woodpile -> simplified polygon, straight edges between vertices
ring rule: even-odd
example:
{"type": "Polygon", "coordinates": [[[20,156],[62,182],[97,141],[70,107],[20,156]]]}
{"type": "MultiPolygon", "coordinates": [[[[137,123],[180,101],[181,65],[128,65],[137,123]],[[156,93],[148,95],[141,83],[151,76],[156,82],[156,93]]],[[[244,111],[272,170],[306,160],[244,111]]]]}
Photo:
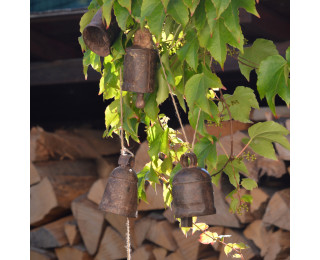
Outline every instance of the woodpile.
{"type": "MultiPolygon", "coordinates": [[[[57,131],[51,134],[38,127],[31,130],[30,191],[31,195],[30,236],[30,259],[89,260],[126,259],[126,217],[98,211],[98,207],[104,191],[109,173],[116,167],[120,148],[117,139],[102,139],[102,132],[90,130],[57,131]]],[[[197,222],[207,222],[210,232],[216,232],[220,235],[232,235],[224,239],[226,243],[243,242],[251,248],[243,250],[245,259],[265,259],[270,260],[289,259],[290,245],[290,198],[289,177],[290,154],[275,145],[279,161],[268,160],[258,156],[255,161],[245,161],[251,177],[257,181],[259,187],[247,193],[252,195],[253,201],[248,210],[240,216],[229,212],[229,200],[225,196],[231,191],[228,183],[223,177],[218,187],[214,186],[214,197],[217,214],[199,217],[197,222]]],[[[175,220],[172,210],[164,206],[162,185],[157,184],[155,191],[151,185],[145,187],[148,203],[141,201],[138,206],[139,213],[137,219],[130,219],[130,232],[132,260],[217,260],[232,259],[232,256],[225,256],[223,244],[204,245],[199,242],[200,231],[185,236],[179,228],[179,223],[175,220]]],[[[247,129],[251,124],[238,124],[233,136],[235,154],[243,148],[241,139],[247,136],[247,129]]],[[[146,152],[148,148],[147,143],[142,143],[136,154],[136,164],[135,168],[138,172],[149,159],[146,152]]],[[[224,136],[219,140],[226,150],[230,150],[230,135],[226,127],[224,136]]],[[[284,126],[289,127],[289,120],[281,118],[284,126]]],[[[186,126],[188,135],[193,136],[191,128],[186,126]]],[[[225,152],[217,145],[218,155],[225,152]]],[[[210,132],[218,131],[211,126],[210,132]]]]}

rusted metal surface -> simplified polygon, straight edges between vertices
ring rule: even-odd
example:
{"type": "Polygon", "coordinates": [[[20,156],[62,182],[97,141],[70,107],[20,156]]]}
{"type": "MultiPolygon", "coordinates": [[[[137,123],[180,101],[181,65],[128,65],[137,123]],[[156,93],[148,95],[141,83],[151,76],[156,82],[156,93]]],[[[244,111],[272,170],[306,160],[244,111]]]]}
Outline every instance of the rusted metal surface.
{"type": "Polygon", "coordinates": [[[121,155],[119,159],[119,167],[115,168],[110,175],[108,179],[107,185],[100,204],[99,207],[100,210],[128,217],[137,217],[137,204],[138,200],[137,195],[137,189],[138,179],[135,172],[132,168],[134,165],[134,160],[132,156],[127,154],[125,155],[121,155]]]}
{"type": "Polygon", "coordinates": [[[140,108],[144,107],[143,93],[150,93],[154,91],[155,76],[157,63],[157,53],[155,49],[142,48],[136,45],[132,45],[134,46],[126,48],[126,53],[124,59],[123,87],[122,85],[123,91],[129,91],[138,93],[136,103],[136,107],[140,108]]]}
{"type": "Polygon", "coordinates": [[[89,24],[85,28],[83,32],[83,39],[87,47],[92,51],[102,57],[107,57],[110,53],[110,47],[119,34],[120,30],[117,23],[114,15],[112,14],[111,22],[107,30],[105,23],[103,23],[102,14],[102,9],[100,8],[94,16],[89,24]]]}
{"type": "Polygon", "coordinates": [[[193,153],[188,153],[181,156],[180,162],[183,168],[174,176],[172,184],[173,206],[175,218],[181,218],[181,227],[192,227],[192,217],[195,216],[211,215],[217,213],[214,204],[213,189],[210,175],[206,170],[197,166],[197,156],[193,153]],[[188,159],[190,159],[190,164],[189,166],[188,159]]]}

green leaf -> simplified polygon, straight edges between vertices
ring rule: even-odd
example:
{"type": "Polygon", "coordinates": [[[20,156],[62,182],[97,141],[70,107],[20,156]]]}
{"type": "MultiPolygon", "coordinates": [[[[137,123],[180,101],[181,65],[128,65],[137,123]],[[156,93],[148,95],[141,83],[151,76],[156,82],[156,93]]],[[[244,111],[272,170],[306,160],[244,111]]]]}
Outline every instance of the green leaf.
{"type": "Polygon", "coordinates": [[[185,59],[191,68],[195,71],[197,71],[198,63],[198,54],[199,44],[196,36],[195,38],[196,32],[193,30],[191,30],[186,36],[186,42],[181,49],[178,50],[177,53],[178,56],[180,61],[182,61],[185,59]]]}
{"type": "Polygon", "coordinates": [[[89,5],[88,8],[88,10],[95,9],[97,9],[98,10],[103,3],[101,2],[103,1],[92,0],[89,5]]]}
{"type": "Polygon", "coordinates": [[[241,200],[248,203],[252,203],[253,199],[252,195],[248,194],[245,194],[241,196],[241,200]]]}
{"type": "Polygon", "coordinates": [[[163,194],[164,202],[167,207],[170,207],[173,200],[172,194],[170,189],[171,189],[170,185],[169,184],[167,185],[164,184],[163,187],[163,194]]]}
{"type": "Polygon", "coordinates": [[[290,46],[289,46],[286,51],[286,59],[289,67],[290,69],[290,46]]]}
{"type": "Polygon", "coordinates": [[[151,33],[154,34],[158,41],[159,40],[160,40],[162,33],[162,29],[165,18],[165,12],[162,4],[160,0],[157,0],[158,3],[154,8],[150,15],[146,17],[151,33]]]}
{"type": "Polygon", "coordinates": [[[252,179],[248,178],[244,178],[241,182],[241,185],[247,190],[251,190],[258,187],[257,183],[252,179]]]}
{"type": "Polygon", "coordinates": [[[237,2],[239,7],[242,7],[243,8],[248,12],[258,17],[259,19],[260,17],[260,16],[257,11],[256,8],[256,0],[232,0],[233,2],[237,2]]]}
{"type": "MultiPolygon", "coordinates": [[[[225,100],[228,105],[233,119],[245,123],[250,123],[249,116],[250,116],[251,108],[254,108],[259,109],[259,105],[256,99],[256,97],[253,90],[250,88],[249,88],[241,86],[237,87],[232,95],[225,94],[224,96],[225,100]]],[[[223,114],[224,118],[224,120],[230,120],[229,115],[227,109],[225,109],[223,114]]],[[[219,107],[221,111],[223,106],[221,102],[220,101],[219,106],[219,107]]]]}
{"type": "Polygon", "coordinates": [[[162,3],[164,7],[166,13],[167,10],[167,7],[170,0],[161,0],[162,3]]]}
{"type": "Polygon", "coordinates": [[[155,121],[157,120],[157,118],[159,111],[160,111],[158,105],[157,107],[156,97],[157,99],[157,94],[158,93],[154,92],[147,95],[145,95],[145,100],[146,98],[145,104],[144,111],[148,117],[155,121]]]}
{"type": "Polygon", "coordinates": [[[232,250],[232,243],[228,243],[226,246],[225,244],[224,251],[227,256],[231,251],[232,253],[233,248],[232,250]]]}
{"type": "Polygon", "coordinates": [[[200,1],[199,5],[197,7],[193,16],[192,15],[192,20],[194,20],[194,23],[197,30],[200,31],[206,23],[206,16],[202,14],[204,14],[206,12],[205,7],[205,1],[200,1]]]}
{"type": "Polygon", "coordinates": [[[84,42],[83,37],[84,36],[80,36],[79,38],[78,36],[78,41],[81,47],[82,52],[84,52],[88,49],[87,48],[84,42]]]}
{"type": "Polygon", "coordinates": [[[278,55],[274,55],[267,58],[261,62],[260,67],[258,73],[257,88],[261,99],[266,97],[269,106],[274,115],[276,114],[275,107],[275,103],[274,101],[277,94],[289,105],[290,101],[290,84],[287,85],[286,82],[290,82],[290,79],[288,79],[288,73],[285,73],[286,71],[288,72],[288,65],[286,60],[282,56],[278,55]]]}
{"type": "Polygon", "coordinates": [[[124,31],[126,30],[126,25],[129,15],[130,15],[128,10],[120,5],[117,1],[115,2],[113,7],[114,13],[116,17],[117,22],[120,28],[124,31]]]}
{"type": "Polygon", "coordinates": [[[203,138],[201,138],[199,142],[196,143],[194,147],[194,151],[197,156],[199,165],[200,167],[205,168],[205,165],[209,166],[208,167],[208,171],[216,167],[217,159],[216,144],[204,136],[203,138]]]}
{"type": "Polygon", "coordinates": [[[190,10],[191,15],[192,17],[194,13],[200,1],[201,0],[183,0],[184,3],[190,10]]]}
{"type": "Polygon", "coordinates": [[[160,183],[159,180],[158,176],[152,166],[152,163],[149,170],[150,171],[147,171],[145,175],[145,179],[153,183],[158,183],[158,184],[160,183]]]}
{"type": "Polygon", "coordinates": [[[118,0],[118,2],[122,7],[126,8],[129,12],[130,14],[131,12],[131,0],[118,0]]]}
{"type": "Polygon", "coordinates": [[[232,0],[212,0],[213,4],[215,5],[217,16],[218,19],[220,16],[226,9],[229,5],[231,1],[232,0]]]}
{"type": "Polygon", "coordinates": [[[265,59],[270,56],[278,54],[276,47],[272,41],[263,39],[257,39],[252,45],[252,46],[244,48],[244,50],[243,54],[240,54],[238,59],[239,61],[239,67],[241,72],[249,82],[250,79],[250,72],[254,69],[253,67],[259,68],[261,61],[265,59]],[[248,65],[246,65],[242,64],[244,63],[248,65]]]}
{"type": "Polygon", "coordinates": [[[115,100],[106,108],[105,113],[105,121],[106,129],[110,128],[109,127],[109,126],[113,127],[118,125],[120,121],[120,119],[118,111],[119,103],[120,105],[119,100],[115,100]]]}
{"type": "Polygon", "coordinates": [[[98,9],[91,9],[89,10],[82,16],[79,24],[80,26],[80,31],[82,35],[84,29],[91,21],[93,17],[96,13],[98,9]]]}
{"type": "Polygon", "coordinates": [[[145,17],[141,15],[141,12],[142,0],[132,0],[132,4],[131,2],[132,7],[130,8],[132,8],[132,12],[131,14],[137,22],[141,24],[144,21],[145,17]]]}
{"type": "Polygon", "coordinates": [[[156,102],[158,105],[162,103],[167,99],[169,94],[169,90],[167,84],[167,83],[164,78],[161,72],[162,70],[160,67],[158,71],[157,70],[157,74],[156,78],[158,83],[158,89],[156,97],[156,102]]]}
{"type": "Polygon", "coordinates": [[[122,39],[123,33],[121,32],[116,40],[111,47],[112,57],[113,55],[113,61],[117,60],[122,58],[125,53],[125,51],[123,47],[122,39]]]}
{"type": "Polygon", "coordinates": [[[141,16],[146,17],[144,16],[149,16],[154,10],[156,6],[160,3],[161,5],[161,0],[142,0],[141,12],[141,16]]]}
{"type": "Polygon", "coordinates": [[[189,13],[188,8],[184,5],[183,1],[179,0],[170,0],[169,4],[168,5],[168,14],[170,14],[176,22],[180,24],[184,27],[186,26],[189,20],[189,13]]]}
{"type": "Polygon", "coordinates": [[[238,210],[237,209],[239,203],[239,200],[237,198],[233,198],[232,196],[231,202],[229,208],[229,210],[233,213],[234,213],[238,210]]]}
{"type": "Polygon", "coordinates": [[[212,36],[214,28],[216,23],[217,17],[217,11],[214,5],[211,0],[205,0],[205,8],[207,20],[210,30],[210,35],[212,36]]]}
{"type": "Polygon", "coordinates": [[[238,254],[235,254],[231,257],[236,258],[242,258],[242,255],[237,253],[238,254]]]}
{"type": "Polygon", "coordinates": [[[92,68],[98,72],[101,72],[101,65],[100,56],[96,54],[90,50],[88,50],[84,53],[83,62],[83,66],[86,67],[84,66],[88,67],[90,64],[92,68]]]}
{"type": "MultiPolygon", "coordinates": [[[[250,146],[254,152],[265,157],[273,160],[277,160],[277,159],[273,145],[271,142],[263,139],[256,139],[252,141],[251,140],[250,146]]],[[[249,138],[245,138],[242,140],[244,143],[248,143],[249,142],[249,138]]]]}
{"type": "Polygon", "coordinates": [[[102,6],[102,17],[105,19],[107,28],[109,27],[111,20],[111,11],[113,6],[114,0],[104,0],[104,2],[102,6]]]}
{"type": "Polygon", "coordinates": [[[199,112],[200,108],[198,106],[194,106],[194,108],[189,110],[188,115],[189,122],[191,126],[195,129],[198,121],[198,124],[197,132],[201,134],[203,136],[207,136],[208,134],[205,123],[205,114],[202,110],[200,113],[200,115],[199,120],[198,120],[199,112]]]}

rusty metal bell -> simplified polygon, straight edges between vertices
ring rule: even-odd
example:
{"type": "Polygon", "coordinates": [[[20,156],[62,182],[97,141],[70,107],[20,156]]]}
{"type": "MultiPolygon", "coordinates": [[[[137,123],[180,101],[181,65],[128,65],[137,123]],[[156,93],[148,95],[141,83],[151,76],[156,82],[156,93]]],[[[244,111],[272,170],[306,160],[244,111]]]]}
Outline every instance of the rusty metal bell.
{"type": "Polygon", "coordinates": [[[100,8],[94,16],[89,24],[84,28],[83,33],[83,39],[87,47],[92,51],[102,57],[107,57],[110,53],[110,47],[114,41],[117,37],[120,31],[115,17],[112,12],[111,23],[107,29],[105,24],[102,18],[102,9],[100,8]]]}
{"type": "Polygon", "coordinates": [[[134,38],[133,46],[126,48],[126,51],[124,59],[124,64],[123,83],[122,88],[126,91],[137,92],[136,107],[139,108],[143,108],[145,105],[143,97],[143,93],[150,93],[154,91],[155,76],[156,72],[157,62],[158,58],[157,51],[153,49],[152,40],[152,36],[148,30],[144,28],[137,31],[134,38]]]}
{"type": "Polygon", "coordinates": [[[110,175],[101,201],[99,207],[100,210],[128,217],[137,217],[137,204],[138,200],[137,193],[137,189],[138,179],[134,170],[132,169],[134,165],[134,159],[130,154],[126,154],[122,156],[121,154],[118,162],[119,166],[112,171],[110,175]]]}
{"type": "Polygon", "coordinates": [[[183,168],[174,176],[172,184],[173,208],[175,217],[181,218],[181,227],[192,227],[192,217],[195,216],[211,215],[216,213],[214,202],[213,189],[210,175],[206,170],[197,166],[197,156],[193,153],[188,153],[181,156],[180,162],[183,168]],[[190,160],[190,166],[188,162],[188,157],[190,160]]]}

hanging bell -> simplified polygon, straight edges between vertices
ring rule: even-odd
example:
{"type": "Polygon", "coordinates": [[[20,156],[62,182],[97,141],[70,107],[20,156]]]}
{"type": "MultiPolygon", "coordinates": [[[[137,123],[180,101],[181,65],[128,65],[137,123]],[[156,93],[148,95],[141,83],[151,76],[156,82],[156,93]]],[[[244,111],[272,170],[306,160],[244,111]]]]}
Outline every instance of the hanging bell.
{"type": "Polygon", "coordinates": [[[107,29],[105,22],[102,18],[102,9],[100,8],[94,16],[89,24],[84,28],[83,33],[83,39],[87,47],[92,51],[102,57],[107,57],[110,53],[110,47],[115,39],[116,39],[120,31],[120,29],[117,24],[116,19],[113,12],[111,16],[111,21],[109,26],[107,29]]]}
{"type": "Polygon", "coordinates": [[[210,175],[206,170],[197,166],[197,156],[193,153],[188,153],[181,156],[180,162],[183,168],[174,176],[172,184],[173,208],[175,217],[181,218],[181,227],[192,227],[192,217],[195,216],[211,215],[216,213],[214,202],[213,189],[210,175]],[[188,157],[190,160],[190,166],[188,162],[188,157]]]}
{"type": "Polygon", "coordinates": [[[144,108],[145,104],[143,97],[143,93],[150,93],[154,91],[155,76],[156,72],[157,60],[157,52],[153,49],[152,44],[152,37],[150,33],[147,29],[143,29],[136,31],[134,39],[133,46],[126,48],[126,52],[124,58],[124,62],[123,83],[122,87],[124,91],[129,91],[137,93],[136,105],[137,108],[144,108]]]}
{"type": "Polygon", "coordinates": [[[137,195],[137,189],[138,179],[134,170],[132,169],[134,165],[134,158],[128,154],[124,154],[126,155],[121,155],[118,162],[119,166],[112,171],[110,175],[101,201],[99,207],[100,210],[128,217],[137,217],[137,204],[138,200],[137,195]]]}

